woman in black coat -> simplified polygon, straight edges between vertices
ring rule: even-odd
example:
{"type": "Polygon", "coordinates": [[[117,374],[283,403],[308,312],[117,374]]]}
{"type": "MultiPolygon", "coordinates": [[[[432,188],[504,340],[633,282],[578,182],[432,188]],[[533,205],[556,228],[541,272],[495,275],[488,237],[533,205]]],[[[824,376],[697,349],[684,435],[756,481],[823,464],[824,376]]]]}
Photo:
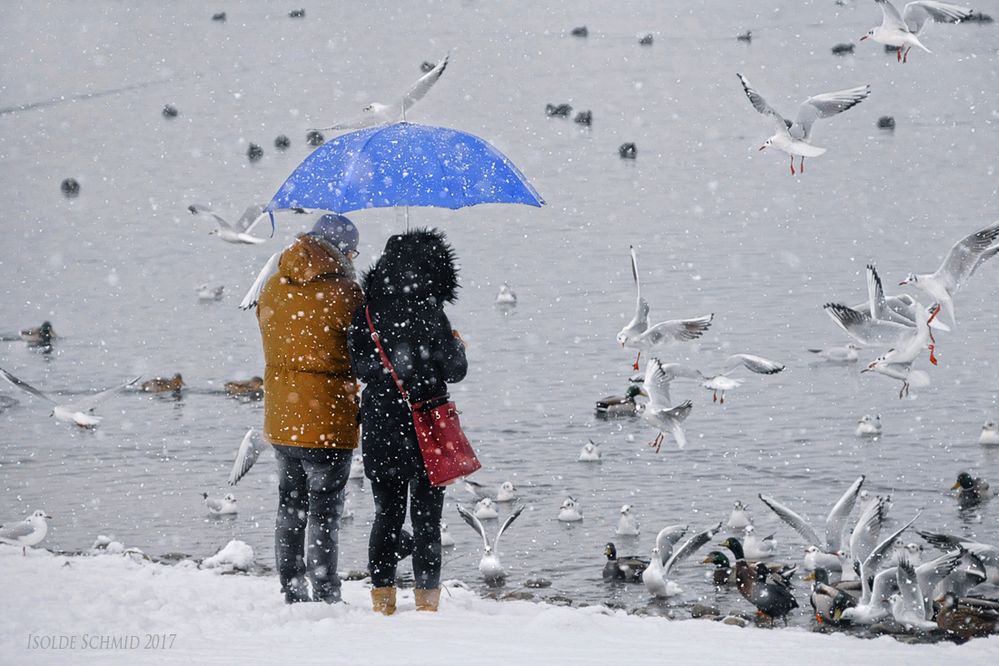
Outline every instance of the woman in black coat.
{"type": "Polygon", "coordinates": [[[413,402],[431,401],[428,406],[447,401],[447,384],[461,381],[468,370],[463,343],[443,312],[445,303],[455,302],[458,285],[454,253],[441,232],[435,230],[415,230],[390,237],[381,257],[362,279],[367,304],[355,312],[347,338],[357,379],[365,384],[359,415],[362,428],[362,452],[366,476],[370,479],[376,512],[369,541],[369,570],[373,581],[372,598],[374,609],[390,616],[395,610],[395,577],[399,540],[405,519],[408,492],[414,541],[413,560],[417,609],[434,611],[438,608],[441,560],[440,525],[445,490],[431,485],[427,477],[408,406],[388,370],[383,366],[366,318],[367,307],[383,348],[413,402]]]}

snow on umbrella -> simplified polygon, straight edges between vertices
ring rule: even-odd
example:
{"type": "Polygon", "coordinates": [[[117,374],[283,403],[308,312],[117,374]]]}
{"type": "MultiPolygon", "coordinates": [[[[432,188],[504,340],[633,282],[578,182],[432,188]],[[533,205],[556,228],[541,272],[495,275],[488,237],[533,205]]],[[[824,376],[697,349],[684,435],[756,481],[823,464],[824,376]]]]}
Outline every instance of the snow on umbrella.
{"type": "Polygon", "coordinates": [[[403,206],[429,206],[455,209],[486,203],[512,203],[542,206],[544,201],[510,160],[487,142],[473,135],[452,129],[403,122],[344,134],[322,145],[303,161],[280,188],[267,207],[268,211],[291,208],[319,209],[341,213],[368,208],[403,206]]]}

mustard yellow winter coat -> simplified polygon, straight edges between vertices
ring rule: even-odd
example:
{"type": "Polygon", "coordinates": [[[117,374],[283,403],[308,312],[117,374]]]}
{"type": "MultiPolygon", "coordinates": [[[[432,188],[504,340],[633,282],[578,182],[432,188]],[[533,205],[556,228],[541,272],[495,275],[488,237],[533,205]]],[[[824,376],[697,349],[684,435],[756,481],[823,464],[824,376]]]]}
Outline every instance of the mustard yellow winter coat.
{"type": "Polygon", "coordinates": [[[264,434],[272,444],[319,448],[353,449],[358,445],[357,387],[349,356],[346,335],[353,314],[363,301],[361,289],[355,281],[353,266],[345,256],[326,242],[313,236],[303,235],[280,256],[278,271],[265,284],[259,298],[257,312],[266,363],[264,391],[264,434]]]}

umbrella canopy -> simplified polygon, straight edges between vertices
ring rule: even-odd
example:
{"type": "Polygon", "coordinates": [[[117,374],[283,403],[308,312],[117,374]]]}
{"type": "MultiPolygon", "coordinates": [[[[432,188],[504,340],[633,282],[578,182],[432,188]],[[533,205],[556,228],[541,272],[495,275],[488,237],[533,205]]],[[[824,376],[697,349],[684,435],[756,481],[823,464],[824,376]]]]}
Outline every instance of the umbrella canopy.
{"type": "Polygon", "coordinates": [[[516,167],[502,154],[487,142],[473,135],[457,130],[403,122],[344,134],[320,146],[299,165],[277,192],[267,207],[269,211],[290,208],[312,208],[342,213],[367,208],[402,206],[430,206],[454,209],[486,203],[514,203],[540,206],[545,203],[516,167]]]}

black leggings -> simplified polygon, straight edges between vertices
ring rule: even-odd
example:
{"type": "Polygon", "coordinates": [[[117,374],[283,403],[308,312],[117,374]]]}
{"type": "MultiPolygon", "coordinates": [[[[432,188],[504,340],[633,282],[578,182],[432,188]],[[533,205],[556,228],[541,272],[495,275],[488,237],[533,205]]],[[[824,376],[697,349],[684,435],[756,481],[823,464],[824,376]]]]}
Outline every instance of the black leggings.
{"type": "Polygon", "coordinates": [[[413,548],[412,552],[415,587],[422,589],[433,589],[439,587],[441,564],[440,525],[444,499],[444,488],[435,487],[425,478],[408,480],[370,481],[375,507],[375,515],[369,540],[368,557],[372,584],[376,587],[395,586],[396,565],[400,557],[400,537],[407,512],[407,489],[410,495],[413,548]]]}

